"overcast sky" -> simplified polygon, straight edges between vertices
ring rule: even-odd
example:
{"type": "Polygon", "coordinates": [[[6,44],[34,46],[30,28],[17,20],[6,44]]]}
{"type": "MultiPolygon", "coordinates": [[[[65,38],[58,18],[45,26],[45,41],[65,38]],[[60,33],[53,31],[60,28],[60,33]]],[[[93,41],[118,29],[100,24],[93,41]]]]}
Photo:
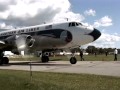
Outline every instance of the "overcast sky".
{"type": "Polygon", "coordinates": [[[8,28],[21,27],[35,25],[41,24],[45,22],[60,22],[66,20],[66,18],[69,18],[69,20],[75,20],[81,22],[82,22],[86,25],[91,25],[98,29],[102,32],[102,36],[96,41],[88,45],[94,45],[97,47],[110,47],[114,48],[115,47],[120,48],[120,21],[119,16],[120,18],[120,11],[119,13],[120,4],[119,6],[120,1],[118,0],[0,0],[0,28],[8,28]]]}

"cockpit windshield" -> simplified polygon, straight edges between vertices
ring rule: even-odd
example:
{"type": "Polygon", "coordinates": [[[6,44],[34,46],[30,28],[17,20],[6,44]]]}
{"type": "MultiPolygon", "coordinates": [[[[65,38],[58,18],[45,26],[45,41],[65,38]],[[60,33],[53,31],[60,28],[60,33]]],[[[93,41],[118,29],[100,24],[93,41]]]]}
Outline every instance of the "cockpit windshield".
{"type": "Polygon", "coordinates": [[[78,22],[70,22],[69,25],[69,27],[78,26],[82,26],[82,24],[78,22]]]}

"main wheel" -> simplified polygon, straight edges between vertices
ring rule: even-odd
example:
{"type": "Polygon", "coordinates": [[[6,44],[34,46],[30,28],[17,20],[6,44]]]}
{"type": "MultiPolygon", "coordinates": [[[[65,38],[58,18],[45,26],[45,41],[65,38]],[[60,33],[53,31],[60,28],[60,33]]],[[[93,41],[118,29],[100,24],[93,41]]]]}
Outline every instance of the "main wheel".
{"type": "Polygon", "coordinates": [[[9,63],[9,59],[7,57],[3,57],[3,64],[8,64],[9,63]]]}
{"type": "Polygon", "coordinates": [[[76,64],[77,62],[76,58],[75,57],[71,57],[70,60],[71,65],[72,64],[76,64]]]}
{"type": "Polygon", "coordinates": [[[48,62],[49,61],[49,57],[47,56],[42,56],[41,58],[42,62],[48,62]]]}
{"type": "Polygon", "coordinates": [[[0,65],[4,64],[3,63],[3,59],[0,59],[0,65]]]}
{"type": "Polygon", "coordinates": [[[49,61],[49,57],[47,55],[46,57],[46,62],[48,62],[49,61]]]}

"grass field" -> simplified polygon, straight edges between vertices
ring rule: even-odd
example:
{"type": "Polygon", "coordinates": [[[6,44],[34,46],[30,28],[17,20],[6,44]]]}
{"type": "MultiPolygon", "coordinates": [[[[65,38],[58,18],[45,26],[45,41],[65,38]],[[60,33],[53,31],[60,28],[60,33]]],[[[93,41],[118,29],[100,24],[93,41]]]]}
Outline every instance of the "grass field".
{"type": "MultiPolygon", "coordinates": [[[[93,55],[85,55],[84,57],[85,61],[113,61],[114,59],[114,55],[107,55],[109,56],[101,55],[97,55],[96,57],[93,55]]],[[[36,60],[40,60],[40,57],[28,56],[26,57],[16,57],[12,58],[11,56],[10,60],[21,60],[25,61],[26,60],[27,61],[32,60],[32,61],[36,60]]],[[[54,57],[50,57],[50,60],[53,61],[60,61],[60,60],[64,61],[68,61],[70,59],[67,57],[71,57],[69,56],[58,56],[54,57]]],[[[76,57],[79,62],[80,58],[79,56],[74,56],[76,57]]],[[[118,55],[118,60],[120,60],[120,55],[118,55]]]]}
{"type": "Polygon", "coordinates": [[[30,80],[30,72],[24,71],[20,71],[4,70],[0,70],[0,90],[119,90],[120,88],[120,77],[101,76],[96,75],[78,74],[73,74],[61,73],[57,73],[39,72],[33,72],[33,77],[31,81],[30,80]]]}
{"type": "MultiPolygon", "coordinates": [[[[31,81],[30,76],[30,72],[24,71],[5,70],[0,70],[0,90],[119,90],[120,88],[120,77],[103,76],[97,75],[79,74],[60,73],[56,73],[40,72],[33,72],[33,77],[31,81]]],[[[84,60],[89,61],[113,61],[114,57],[113,55],[108,55],[107,57],[104,55],[97,55],[96,57],[93,55],[88,55],[83,57],[86,59],[84,60]]],[[[38,60],[41,58],[28,56],[26,57],[22,57],[10,58],[10,60],[29,60],[38,60]]],[[[68,61],[68,57],[66,56],[58,56],[54,57],[50,57],[50,60],[53,61],[58,61],[62,60],[64,61],[68,61]]],[[[77,60],[80,60],[80,57],[78,56],[76,56],[77,60]]],[[[118,57],[118,60],[120,60],[120,54],[118,57]]]]}
{"type": "MultiPolygon", "coordinates": [[[[110,55],[106,56],[104,55],[97,55],[95,58],[95,55],[85,55],[84,57],[85,61],[113,61],[114,59],[114,55],[110,55]]],[[[64,61],[69,60],[67,56],[57,56],[54,58],[55,57],[50,57],[50,60],[63,60],[64,61]]],[[[79,62],[80,59],[80,56],[75,56],[79,62]]],[[[118,55],[118,59],[120,59],[120,55],[118,55]]]]}

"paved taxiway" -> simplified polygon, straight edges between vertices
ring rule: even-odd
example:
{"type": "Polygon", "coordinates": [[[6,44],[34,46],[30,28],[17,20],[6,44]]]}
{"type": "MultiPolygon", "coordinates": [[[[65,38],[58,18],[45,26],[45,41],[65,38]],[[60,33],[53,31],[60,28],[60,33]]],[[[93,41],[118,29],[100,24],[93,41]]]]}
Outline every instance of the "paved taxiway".
{"type": "MultiPolygon", "coordinates": [[[[91,74],[102,75],[115,76],[119,76],[120,78],[120,61],[78,61],[77,64],[73,65],[70,64],[69,61],[51,61],[48,63],[32,62],[31,61],[32,71],[36,71],[51,72],[59,72],[74,73],[84,73],[91,74]]],[[[0,69],[6,69],[21,70],[30,70],[30,63],[26,61],[22,62],[24,61],[20,62],[22,61],[10,61],[10,63],[11,64],[7,65],[0,66],[0,69]]]]}

